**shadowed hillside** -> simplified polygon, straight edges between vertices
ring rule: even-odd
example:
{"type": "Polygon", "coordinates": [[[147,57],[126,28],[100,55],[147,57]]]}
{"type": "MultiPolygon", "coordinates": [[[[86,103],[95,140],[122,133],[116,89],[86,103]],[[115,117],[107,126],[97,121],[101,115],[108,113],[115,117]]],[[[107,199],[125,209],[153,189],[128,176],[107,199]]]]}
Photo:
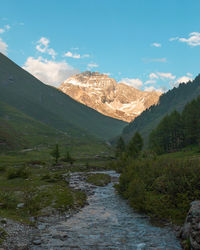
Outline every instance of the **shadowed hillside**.
{"type": "Polygon", "coordinates": [[[46,85],[18,66],[1,53],[0,54],[0,100],[10,106],[14,107],[21,112],[37,121],[41,122],[46,125],[64,132],[71,136],[76,137],[91,135],[101,139],[108,139],[120,134],[126,123],[103,115],[90,108],[87,107],[77,102],[57,89],[53,87],[46,85]]]}

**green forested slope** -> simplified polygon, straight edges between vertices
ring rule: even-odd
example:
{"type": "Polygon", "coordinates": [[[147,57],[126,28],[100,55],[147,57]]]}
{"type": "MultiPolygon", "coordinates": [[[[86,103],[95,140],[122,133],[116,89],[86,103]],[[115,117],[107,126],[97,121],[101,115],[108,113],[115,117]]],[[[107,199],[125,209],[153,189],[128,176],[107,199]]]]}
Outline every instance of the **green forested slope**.
{"type": "Polygon", "coordinates": [[[175,110],[182,111],[185,105],[193,99],[200,95],[200,76],[197,76],[193,81],[186,84],[180,84],[178,88],[173,89],[164,94],[160,97],[159,104],[151,107],[145,111],[138,117],[132,122],[124,128],[122,135],[127,141],[133,136],[136,131],[140,132],[146,143],[151,132],[153,128],[154,129],[165,115],[175,110]]]}
{"type": "Polygon", "coordinates": [[[1,101],[15,108],[32,118],[49,126],[65,132],[69,135],[76,137],[85,136],[85,134],[95,136],[102,139],[108,139],[120,134],[126,123],[103,115],[90,108],[79,103],[55,88],[44,84],[27,72],[18,66],[1,53],[0,54],[0,101],[1,101]]]}

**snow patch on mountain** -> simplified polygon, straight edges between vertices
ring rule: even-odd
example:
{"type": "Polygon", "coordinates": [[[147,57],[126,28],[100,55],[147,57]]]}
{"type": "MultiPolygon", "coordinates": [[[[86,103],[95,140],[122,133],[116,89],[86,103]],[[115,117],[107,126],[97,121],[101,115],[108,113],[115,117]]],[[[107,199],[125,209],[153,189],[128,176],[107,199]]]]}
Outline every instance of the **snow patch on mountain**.
{"type": "Polygon", "coordinates": [[[130,122],[137,116],[141,114],[147,108],[158,103],[161,93],[155,91],[149,92],[145,91],[141,91],[123,83],[117,83],[115,79],[111,78],[107,75],[94,72],[87,71],[80,74],[75,75],[71,77],[66,80],[60,85],[59,89],[74,99],[96,110],[105,115],[122,120],[130,122]]]}

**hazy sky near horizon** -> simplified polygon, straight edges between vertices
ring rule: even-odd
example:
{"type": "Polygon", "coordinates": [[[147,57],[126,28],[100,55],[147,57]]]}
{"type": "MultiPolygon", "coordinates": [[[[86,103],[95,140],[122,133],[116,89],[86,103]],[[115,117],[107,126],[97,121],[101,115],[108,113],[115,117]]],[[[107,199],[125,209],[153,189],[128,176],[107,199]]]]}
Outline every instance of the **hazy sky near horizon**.
{"type": "Polygon", "coordinates": [[[166,91],[184,81],[186,82],[200,73],[200,19],[199,15],[200,5],[200,0],[71,0],[19,0],[1,0],[0,5],[0,51],[44,82],[58,87],[65,79],[74,74],[88,70],[108,74],[119,82],[123,82],[142,90],[150,91],[156,89],[166,91]]]}

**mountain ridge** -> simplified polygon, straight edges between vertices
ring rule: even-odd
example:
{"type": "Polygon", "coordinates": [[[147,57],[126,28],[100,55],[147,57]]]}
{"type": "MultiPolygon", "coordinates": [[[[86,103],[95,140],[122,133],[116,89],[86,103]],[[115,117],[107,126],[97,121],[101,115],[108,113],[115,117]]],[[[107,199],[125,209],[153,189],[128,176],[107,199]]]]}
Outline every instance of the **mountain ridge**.
{"type": "Polygon", "coordinates": [[[136,117],[143,111],[153,105],[157,103],[161,94],[160,92],[152,91],[153,92],[142,91],[134,88],[126,84],[122,83],[118,83],[112,78],[104,74],[100,74],[99,72],[94,72],[86,71],[70,77],[62,83],[59,87],[59,89],[77,101],[86,105],[87,106],[92,108],[105,115],[128,122],[132,121],[136,117]]]}

